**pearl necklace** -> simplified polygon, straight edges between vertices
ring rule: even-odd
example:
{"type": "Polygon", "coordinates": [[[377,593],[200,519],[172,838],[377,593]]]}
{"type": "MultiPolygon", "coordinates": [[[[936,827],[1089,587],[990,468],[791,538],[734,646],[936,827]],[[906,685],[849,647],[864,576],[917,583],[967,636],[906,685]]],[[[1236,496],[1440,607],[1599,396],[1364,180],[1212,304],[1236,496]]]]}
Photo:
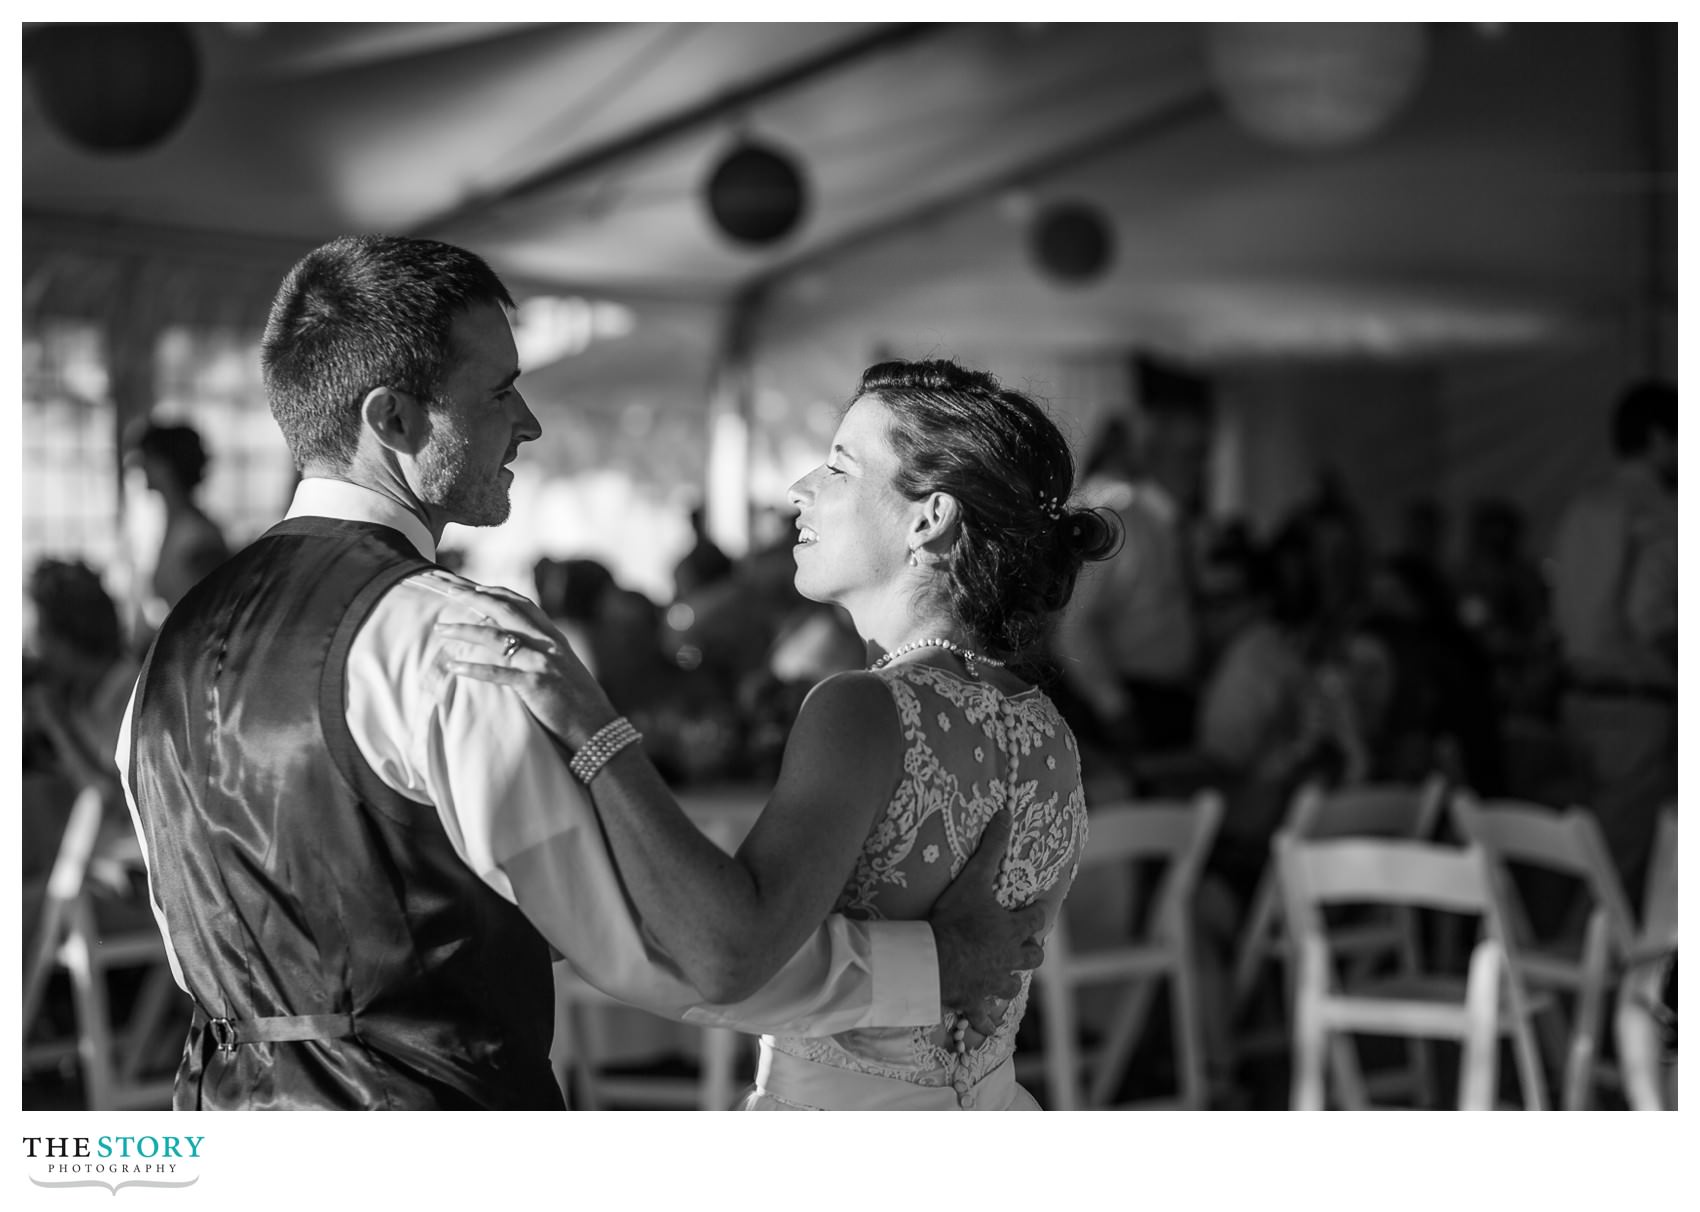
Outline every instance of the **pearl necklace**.
{"type": "Polygon", "coordinates": [[[931,637],[908,642],[885,654],[868,667],[871,672],[882,669],[907,653],[926,647],[937,647],[957,655],[962,659],[970,676],[978,678],[977,663],[1002,668],[1006,662],[984,656],[942,637],[931,637]]]}

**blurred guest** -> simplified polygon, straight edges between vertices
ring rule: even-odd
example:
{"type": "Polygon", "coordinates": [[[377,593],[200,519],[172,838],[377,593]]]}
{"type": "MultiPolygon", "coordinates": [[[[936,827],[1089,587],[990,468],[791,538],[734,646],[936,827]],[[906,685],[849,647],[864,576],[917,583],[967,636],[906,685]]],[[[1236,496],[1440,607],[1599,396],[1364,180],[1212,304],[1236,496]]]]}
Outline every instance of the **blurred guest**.
{"type": "Polygon", "coordinates": [[[730,574],[676,602],[669,614],[675,633],[671,645],[680,665],[715,681],[729,700],[745,680],[765,668],[770,654],[787,620],[810,604],[795,590],[792,550],[796,531],[791,527],[770,534],[735,563],[730,574]]]}
{"type": "Polygon", "coordinates": [[[1166,405],[1160,398],[1146,404],[1146,441],[1137,443],[1132,420],[1121,416],[1110,421],[1088,459],[1081,502],[1115,511],[1123,526],[1124,544],[1103,566],[1088,571],[1055,634],[1054,646],[1061,669],[1059,700],[1086,744],[1101,746],[1129,761],[1136,755],[1184,750],[1190,743],[1196,705],[1199,641],[1187,530],[1202,498],[1203,474],[1210,438],[1207,415],[1198,407],[1166,405]]]}
{"type": "Polygon", "coordinates": [[[1562,704],[1563,725],[1585,768],[1591,803],[1634,903],[1639,903],[1657,811],[1676,791],[1677,629],[1677,398],[1674,383],[1642,382],[1624,392],[1615,410],[1611,429],[1617,463],[1607,477],[1583,490],[1563,513],[1556,534],[1552,565],[1554,614],[1566,665],[1566,690],[1562,704]]]}
{"type": "Polygon", "coordinates": [[[1253,575],[1254,595],[1261,607],[1233,638],[1205,684],[1199,713],[1198,745],[1226,796],[1227,808],[1212,863],[1241,895],[1248,895],[1267,861],[1269,842],[1285,813],[1290,796],[1307,777],[1338,777],[1359,743],[1351,727],[1341,684],[1322,677],[1318,661],[1320,588],[1307,537],[1297,527],[1280,532],[1257,562],[1253,575]]]}
{"type": "Polygon", "coordinates": [[[1525,549],[1526,521],[1522,512],[1512,502],[1493,497],[1477,502],[1471,512],[1466,546],[1457,580],[1457,613],[1481,643],[1493,667],[1498,695],[1506,709],[1538,713],[1547,697],[1544,674],[1552,644],[1551,624],[1546,585],[1539,569],[1525,549]]]}
{"type": "Polygon", "coordinates": [[[1256,545],[1248,524],[1242,518],[1227,518],[1210,527],[1199,564],[1197,583],[1197,610],[1200,658],[1199,666],[1203,671],[1214,668],[1227,644],[1251,616],[1262,609],[1251,582],[1257,558],[1256,545]]]}
{"type": "Polygon", "coordinates": [[[1527,525],[1521,509],[1503,498],[1487,498],[1476,502],[1471,512],[1465,549],[1457,577],[1463,619],[1485,635],[1502,639],[1521,634],[1526,635],[1541,626],[1546,615],[1546,589],[1539,570],[1525,549],[1527,525]]]}
{"type": "Polygon", "coordinates": [[[785,619],[762,668],[746,677],[738,688],[738,701],[745,728],[746,775],[760,779],[777,777],[779,762],[792,725],[808,693],[816,684],[835,673],[862,667],[866,650],[850,621],[839,607],[809,601],[785,619]]]}
{"type": "Polygon", "coordinates": [[[675,599],[685,599],[707,585],[711,585],[730,575],[733,568],[733,561],[712,540],[707,533],[705,509],[700,505],[690,510],[690,522],[694,537],[692,547],[674,568],[675,599]]]}
{"type": "Polygon", "coordinates": [[[1459,619],[1450,595],[1429,564],[1398,557],[1380,566],[1372,576],[1366,610],[1344,630],[1337,651],[1351,690],[1368,763],[1367,778],[1382,782],[1416,782],[1439,768],[1489,797],[1506,794],[1504,743],[1492,669],[1482,643],[1459,619]]]}
{"type": "Polygon", "coordinates": [[[194,497],[209,462],[199,433],[188,425],[163,425],[146,422],[129,438],[127,460],[142,467],[148,489],[158,495],[165,509],[165,528],[149,586],[155,601],[146,613],[154,624],[195,584],[230,556],[229,550],[220,528],[201,510],[194,497]]]}
{"type": "Polygon", "coordinates": [[[574,562],[542,557],[533,565],[533,575],[536,600],[545,613],[568,640],[575,654],[594,676],[600,676],[592,635],[600,610],[602,592],[613,583],[612,574],[596,561],[577,561],[600,571],[601,576],[582,571],[575,575],[570,566],[574,562]]]}
{"type": "Polygon", "coordinates": [[[1319,620],[1323,630],[1334,633],[1359,610],[1366,587],[1370,563],[1370,548],[1361,514],[1339,470],[1324,466],[1317,474],[1313,495],[1288,517],[1283,526],[1290,526],[1304,537],[1315,570],[1319,620]]]}
{"type": "Polygon", "coordinates": [[[80,784],[115,785],[117,773],[112,756],[126,702],[139,665],[127,655],[116,607],[97,574],[87,564],[50,559],[40,560],[29,573],[24,601],[25,705],[26,723],[37,723],[47,732],[57,766],[80,784]]]}
{"type": "Polygon", "coordinates": [[[26,876],[45,871],[58,847],[70,800],[78,788],[94,786],[105,798],[108,807],[92,872],[123,892],[128,890],[122,871],[107,860],[134,842],[123,804],[113,754],[128,697],[139,667],[127,652],[115,604],[92,569],[83,563],[44,558],[29,572],[24,599],[24,670],[22,707],[26,784],[21,832],[26,876]]]}
{"type": "Polygon", "coordinates": [[[1448,584],[1448,531],[1447,514],[1439,502],[1428,496],[1407,502],[1402,515],[1401,533],[1393,556],[1409,565],[1423,568],[1437,583],[1448,584]]]}
{"type": "Polygon", "coordinates": [[[561,560],[542,559],[533,569],[540,606],[568,638],[576,656],[594,673],[618,709],[636,718],[651,719],[656,712],[678,706],[690,697],[683,670],[669,658],[662,642],[663,613],[645,594],[622,586],[607,566],[596,559],[578,557],[561,560]]]}

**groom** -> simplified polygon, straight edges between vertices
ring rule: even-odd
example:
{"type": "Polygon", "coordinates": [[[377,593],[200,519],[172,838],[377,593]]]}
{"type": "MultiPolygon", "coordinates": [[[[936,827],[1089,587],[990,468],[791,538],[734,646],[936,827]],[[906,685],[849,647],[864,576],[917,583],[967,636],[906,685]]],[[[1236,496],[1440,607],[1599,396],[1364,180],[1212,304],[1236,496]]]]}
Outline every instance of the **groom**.
{"type": "Polygon", "coordinates": [[[542,430],[520,394],[508,290],[479,257],[423,239],[341,237],[307,255],[283,280],[262,339],[268,400],[303,477],[286,518],[196,586],[165,621],[140,673],[116,752],[175,976],[196,1004],[173,1098],[175,1108],[561,1108],[548,1057],[553,1024],[552,953],[564,956],[589,982],[629,1003],[692,1023],[798,1034],[937,1022],[942,1005],[984,1017],[980,1002],[1039,960],[1040,909],[1002,911],[990,891],[1007,830],[985,844],[927,922],[864,923],[831,916],[767,986],[738,1004],[708,1005],[649,940],[608,853],[587,794],[518,698],[499,687],[445,675],[437,623],[482,621],[477,587],[434,563],[444,525],[496,526],[509,515],[510,461],[542,430]]]}

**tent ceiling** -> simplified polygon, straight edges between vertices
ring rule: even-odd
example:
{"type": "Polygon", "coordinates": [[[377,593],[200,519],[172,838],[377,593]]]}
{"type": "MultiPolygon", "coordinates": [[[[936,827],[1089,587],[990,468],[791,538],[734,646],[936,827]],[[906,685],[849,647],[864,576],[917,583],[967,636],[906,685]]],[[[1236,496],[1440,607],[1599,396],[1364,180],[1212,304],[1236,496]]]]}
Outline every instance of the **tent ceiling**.
{"type": "Polygon", "coordinates": [[[1194,24],[889,26],[861,24],[347,24],[197,24],[203,90],[183,127],[154,151],[104,157],[68,145],[23,88],[23,202],[29,218],[264,238],[273,249],[359,229],[431,234],[479,249],[511,279],[564,289],[721,304],[768,280],[802,281],[825,313],[929,307],[933,318],[983,308],[1000,326],[1102,343],[1163,335],[1182,350],[1423,346],[1543,339],[1576,317],[1622,309],[1646,278],[1643,220],[1648,190],[1632,83],[1635,47],[1623,27],[1514,27],[1490,40],[1463,26],[1438,29],[1418,100],[1385,136],[1361,150],[1321,157],[1264,147],[1233,125],[1211,91],[1202,28],[1194,24]],[[799,231],[767,252],[735,247],[716,231],[700,199],[703,181],[741,130],[795,151],[813,199],[799,231]],[[1059,290],[1030,269],[1019,219],[1035,200],[1064,194],[1092,199],[1112,217],[1118,254],[1113,274],[1091,289],[1059,290]]]}

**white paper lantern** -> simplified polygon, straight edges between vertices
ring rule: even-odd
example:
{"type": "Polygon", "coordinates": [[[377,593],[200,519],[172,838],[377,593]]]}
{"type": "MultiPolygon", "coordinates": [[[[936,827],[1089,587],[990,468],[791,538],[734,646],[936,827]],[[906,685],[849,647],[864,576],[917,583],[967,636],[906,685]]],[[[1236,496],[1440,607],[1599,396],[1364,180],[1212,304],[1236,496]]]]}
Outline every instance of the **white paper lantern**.
{"type": "Polygon", "coordinates": [[[1420,23],[1226,23],[1209,26],[1208,55],[1211,75],[1229,111],[1248,131],[1283,145],[1311,149],[1339,148],[1359,143],[1383,128],[1414,95],[1426,65],[1428,50],[1427,27],[1420,23]]]}

